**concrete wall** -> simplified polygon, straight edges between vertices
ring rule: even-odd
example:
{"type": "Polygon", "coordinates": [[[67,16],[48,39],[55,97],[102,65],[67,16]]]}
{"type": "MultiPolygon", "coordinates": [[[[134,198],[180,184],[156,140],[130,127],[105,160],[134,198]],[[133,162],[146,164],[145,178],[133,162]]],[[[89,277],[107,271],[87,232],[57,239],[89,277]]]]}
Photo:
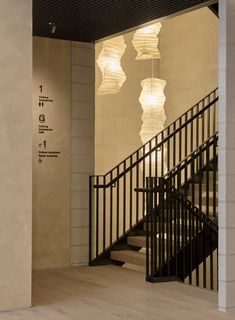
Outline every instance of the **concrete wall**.
{"type": "MultiPolygon", "coordinates": [[[[154,76],[163,79],[167,81],[165,92],[166,98],[165,109],[167,117],[166,125],[170,123],[217,86],[218,60],[217,54],[218,38],[218,19],[207,7],[162,22],[162,27],[159,35],[161,59],[154,63],[154,76]]],[[[122,66],[127,78],[120,93],[114,95],[100,96],[96,96],[95,159],[95,168],[96,174],[104,174],[119,162],[129,155],[141,145],[141,140],[139,134],[142,123],[141,117],[142,113],[142,109],[138,99],[141,91],[140,81],[152,75],[151,61],[135,61],[136,52],[133,47],[131,41],[134,33],[132,32],[124,35],[127,48],[122,58],[122,66]]],[[[96,89],[101,81],[101,73],[96,64],[96,89]]],[[[96,46],[96,58],[101,50],[101,43],[96,46]]]]}
{"type": "Polygon", "coordinates": [[[33,47],[33,269],[39,269],[70,266],[70,47],[71,45],[69,41],[54,40],[43,38],[34,38],[33,47]],[[39,126],[47,126],[54,131],[39,132],[39,126]],[[61,152],[55,157],[47,157],[55,154],[47,154],[43,158],[44,152],[61,152]],[[43,101],[46,97],[54,102],[43,101]]]}
{"type": "Polygon", "coordinates": [[[0,25],[1,35],[0,42],[1,46],[0,55],[0,71],[1,75],[0,82],[0,163],[1,168],[0,193],[0,311],[9,309],[26,307],[31,305],[31,246],[32,194],[32,80],[32,32],[31,28],[32,18],[31,0],[0,0],[0,25]]]}
{"type": "Polygon", "coordinates": [[[88,239],[89,213],[88,209],[89,205],[89,190],[88,192],[89,175],[94,174],[94,124],[95,118],[94,93],[95,71],[94,65],[95,61],[95,52],[93,44],[77,43],[73,42],[71,49],[71,261],[72,265],[76,265],[87,264],[88,260],[88,239]]]}

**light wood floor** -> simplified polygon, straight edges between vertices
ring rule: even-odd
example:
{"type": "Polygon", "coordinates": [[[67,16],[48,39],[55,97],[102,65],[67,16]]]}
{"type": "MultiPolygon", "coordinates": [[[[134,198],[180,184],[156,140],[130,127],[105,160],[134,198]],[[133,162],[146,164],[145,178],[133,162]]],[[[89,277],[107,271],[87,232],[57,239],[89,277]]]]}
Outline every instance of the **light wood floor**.
{"type": "Polygon", "coordinates": [[[145,283],[142,272],[129,270],[114,266],[106,266],[102,267],[81,267],[35,272],[33,283],[33,300],[34,308],[5,313],[0,313],[1,320],[104,320],[129,320],[133,319],[138,320],[184,320],[188,319],[193,320],[206,320],[235,319],[235,315],[221,313],[217,311],[217,294],[201,289],[195,288],[176,282],[156,284],[145,283]]]}

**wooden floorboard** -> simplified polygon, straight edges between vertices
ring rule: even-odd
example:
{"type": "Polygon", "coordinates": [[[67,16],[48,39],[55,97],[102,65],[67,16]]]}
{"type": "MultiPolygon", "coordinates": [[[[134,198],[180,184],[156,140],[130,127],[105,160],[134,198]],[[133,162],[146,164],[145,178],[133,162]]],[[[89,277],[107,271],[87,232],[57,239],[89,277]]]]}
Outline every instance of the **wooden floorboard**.
{"type": "Polygon", "coordinates": [[[217,293],[201,289],[195,288],[176,282],[153,284],[144,282],[144,273],[114,266],[103,266],[101,267],[78,267],[34,272],[33,283],[33,307],[29,309],[13,311],[13,312],[0,313],[0,320],[89,320],[93,319],[98,320],[142,320],[146,319],[151,320],[182,320],[186,319],[195,320],[210,320],[235,319],[235,314],[225,314],[217,311],[217,293]]]}

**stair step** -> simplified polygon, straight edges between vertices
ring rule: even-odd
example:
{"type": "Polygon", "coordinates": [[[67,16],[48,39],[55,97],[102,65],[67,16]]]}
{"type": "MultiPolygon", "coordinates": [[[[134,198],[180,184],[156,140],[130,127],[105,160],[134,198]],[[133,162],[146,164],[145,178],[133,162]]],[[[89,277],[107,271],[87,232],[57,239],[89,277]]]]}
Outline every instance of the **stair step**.
{"type": "MultiPolygon", "coordinates": [[[[213,198],[214,195],[212,190],[209,189],[209,198],[213,198]]],[[[202,190],[202,198],[207,196],[207,191],[206,190],[202,190]]],[[[199,196],[199,192],[195,192],[195,196],[198,197],[199,196]]],[[[218,199],[218,191],[216,191],[216,199],[218,199]]]]}
{"type": "MultiPolygon", "coordinates": [[[[207,206],[206,205],[202,205],[201,207],[201,211],[206,214],[207,210],[207,206]]],[[[211,204],[209,207],[209,215],[210,215],[212,216],[214,208],[211,204]]],[[[216,207],[216,215],[218,215],[218,207],[216,207]]],[[[199,208],[199,204],[195,204],[196,207],[199,208]]]]}
{"type": "MultiPolygon", "coordinates": [[[[213,179],[214,175],[214,171],[210,170],[212,171],[208,171],[209,175],[209,179],[213,179]]],[[[204,180],[205,179],[206,180],[207,171],[205,169],[203,172],[202,179],[204,180]]],[[[215,174],[217,180],[218,178],[218,171],[215,171],[215,174]]]]}
{"type": "Polygon", "coordinates": [[[114,260],[125,263],[128,263],[140,266],[145,266],[146,262],[146,258],[145,254],[137,251],[127,250],[123,250],[119,251],[111,251],[110,256],[111,259],[114,260]]]}
{"type": "MultiPolygon", "coordinates": [[[[198,193],[199,191],[199,184],[197,183],[194,184],[194,189],[195,193],[198,193]]],[[[202,184],[201,187],[201,189],[203,193],[206,192],[207,187],[206,184],[202,184]]],[[[190,195],[192,191],[192,183],[189,183],[188,195],[190,195]]],[[[211,184],[213,183],[209,184],[209,191],[212,192],[213,190],[213,184],[211,184]]],[[[218,183],[216,183],[216,191],[218,194],[218,183]]]]}
{"type": "Polygon", "coordinates": [[[127,244],[133,246],[141,247],[141,248],[146,246],[146,237],[144,236],[129,236],[127,239],[127,244]]]}
{"type": "MultiPolygon", "coordinates": [[[[144,223],[143,228],[146,232],[147,229],[147,223],[144,223]]],[[[174,234],[174,224],[172,220],[172,234],[174,234]]],[[[159,224],[157,224],[156,228],[156,232],[159,232],[159,224]]],[[[168,224],[164,223],[164,231],[166,231],[167,225],[168,224]]],[[[168,225],[169,231],[170,233],[170,222],[168,225]]],[[[149,231],[151,227],[151,224],[149,224],[149,231]]],[[[181,229],[181,225],[180,223],[180,227],[181,229]]],[[[178,233],[178,228],[177,231],[178,233]]]]}
{"type": "MultiPolygon", "coordinates": [[[[203,193],[202,198],[201,196],[201,201],[202,205],[206,205],[207,203],[207,199],[206,194],[203,193]]],[[[214,201],[213,197],[209,197],[208,199],[210,207],[211,206],[213,206],[213,203],[214,201]]],[[[194,199],[194,203],[199,203],[199,195],[197,194],[194,199]]],[[[192,202],[192,196],[188,196],[188,198],[187,196],[188,200],[192,202]]],[[[216,207],[218,204],[218,198],[216,198],[216,207]]]]}
{"type": "MultiPolygon", "coordinates": [[[[146,248],[146,237],[144,236],[129,236],[127,240],[128,245],[135,246],[143,248],[146,248]]],[[[156,236],[156,241],[158,247],[159,239],[159,232],[156,236]]],[[[165,242],[167,239],[167,234],[165,233],[164,232],[164,237],[163,241],[165,242]]],[[[170,241],[170,234],[168,234],[168,238],[169,236],[168,241],[170,241]]],[[[172,237],[172,243],[174,243],[174,237],[172,237]]],[[[143,250],[140,251],[143,252],[143,250]]],[[[181,236],[180,237],[181,239],[181,236]]],[[[189,237],[188,238],[189,240],[189,237]]]]}

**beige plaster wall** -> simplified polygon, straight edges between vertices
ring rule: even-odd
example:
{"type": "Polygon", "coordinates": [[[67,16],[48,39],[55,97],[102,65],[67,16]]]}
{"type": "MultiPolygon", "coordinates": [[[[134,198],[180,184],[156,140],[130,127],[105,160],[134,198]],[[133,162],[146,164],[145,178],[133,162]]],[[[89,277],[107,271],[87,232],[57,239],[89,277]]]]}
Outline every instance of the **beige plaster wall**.
{"type": "MultiPolygon", "coordinates": [[[[165,92],[166,98],[165,109],[167,117],[166,125],[172,122],[195,103],[217,86],[218,60],[218,18],[207,8],[203,8],[162,22],[162,27],[159,35],[161,59],[154,63],[154,76],[158,77],[167,81],[165,92]]],[[[120,93],[114,95],[100,96],[96,96],[95,146],[95,170],[96,174],[104,174],[141,145],[139,133],[142,123],[141,117],[142,113],[142,109],[138,100],[141,90],[140,81],[151,76],[152,72],[151,65],[151,61],[135,61],[136,52],[133,47],[131,41],[133,36],[133,32],[124,35],[124,37],[127,48],[122,58],[122,66],[127,78],[120,93]]],[[[96,90],[101,81],[101,73],[96,64],[96,90]]],[[[102,47],[102,42],[96,45],[96,59],[102,47]]]]}
{"type": "Polygon", "coordinates": [[[94,44],[77,42],[72,42],[71,51],[71,265],[82,265],[88,263],[88,253],[89,207],[89,175],[94,174],[94,143],[95,99],[94,89],[95,75],[95,51],[94,44]]]}
{"type": "Polygon", "coordinates": [[[160,34],[160,43],[159,47],[161,55],[159,70],[159,76],[167,81],[165,92],[166,98],[165,107],[167,119],[166,125],[171,123],[203,97],[218,86],[218,18],[206,7],[192,12],[167,20],[162,23],[162,28],[160,34]]]}
{"type": "MultiPolygon", "coordinates": [[[[137,53],[132,44],[133,32],[124,35],[125,44],[127,45],[126,50],[122,58],[122,66],[127,78],[119,94],[109,95],[98,96],[96,93],[95,126],[95,170],[96,174],[104,174],[130,154],[132,152],[142,145],[139,133],[142,123],[141,117],[142,113],[142,109],[138,99],[141,91],[140,81],[152,75],[152,61],[135,61],[137,53]]],[[[101,82],[101,72],[96,63],[96,91],[101,82]]],[[[102,43],[96,44],[96,61],[102,48],[102,43]]],[[[154,74],[157,75],[158,71],[158,61],[154,61],[154,74]]]]}
{"type": "Polygon", "coordinates": [[[219,48],[219,92],[220,96],[219,105],[219,172],[218,186],[219,190],[218,194],[219,212],[219,280],[218,285],[219,289],[218,298],[219,310],[230,313],[234,319],[235,314],[235,226],[235,201],[234,197],[235,191],[235,142],[234,138],[235,132],[235,92],[234,88],[235,70],[235,14],[235,2],[231,0],[223,1],[219,0],[220,14],[220,18],[219,35],[220,39],[219,48]]]}
{"type": "Polygon", "coordinates": [[[0,311],[6,310],[31,306],[31,247],[32,195],[32,81],[32,32],[31,28],[32,16],[32,5],[30,0],[0,0],[0,29],[1,33],[0,44],[1,48],[0,53],[0,143],[0,164],[1,168],[0,191],[0,311]]]}
{"type": "Polygon", "coordinates": [[[55,40],[43,38],[34,38],[33,43],[33,268],[37,269],[70,266],[70,51],[71,43],[67,41],[55,40]],[[60,152],[58,158],[52,157],[39,157],[39,151],[52,152],[60,152]],[[39,133],[39,124],[48,126],[54,131],[48,131],[43,133],[39,133]],[[44,101],[44,106],[40,105],[39,96],[45,96],[54,102],[48,102],[44,101]],[[45,122],[40,124],[39,117],[41,114],[45,115],[45,122]],[[40,85],[44,86],[41,94],[40,90],[40,85]],[[43,145],[46,140],[46,146],[43,145]]]}
{"type": "Polygon", "coordinates": [[[89,216],[88,202],[89,196],[89,175],[94,174],[94,91],[95,71],[94,67],[95,57],[94,44],[56,40],[41,38],[34,38],[34,91],[33,114],[33,252],[33,267],[37,269],[86,264],[88,263],[88,238],[89,216]],[[39,163],[38,150],[49,150],[62,152],[57,159],[41,158],[43,162],[39,163]],[[46,118],[44,125],[48,125],[54,131],[38,134],[39,118],[40,114],[45,114],[46,118]],[[44,102],[44,107],[39,106],[39,95],[46,96],[54,102],[44,102]],[[46,148],[38,146],[46,139],[47,143],[46,148]],[[42,84],[44,93],[40,94],[40,84],[42,84]]]}

